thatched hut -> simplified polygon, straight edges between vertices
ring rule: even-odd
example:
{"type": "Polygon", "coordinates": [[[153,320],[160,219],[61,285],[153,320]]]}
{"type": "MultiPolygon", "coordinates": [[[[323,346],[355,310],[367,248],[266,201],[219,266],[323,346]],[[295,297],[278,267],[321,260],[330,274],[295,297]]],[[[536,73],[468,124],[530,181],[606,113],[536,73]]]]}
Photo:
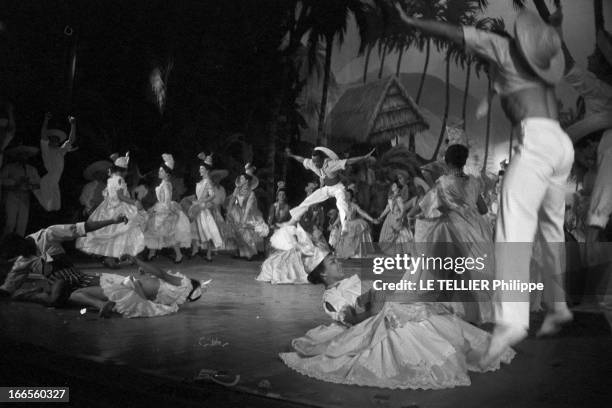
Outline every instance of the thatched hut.
{"type": "Polygon", "coordinates": [[[375,144],[387,142],[401,138],[428,128],[428,124],[418,107],[398,80],[394,77],[390,77],[346,90],[334,107],[329,116],[326,125],[326,130],[329,136],[330,144],[336,147],[362,143],[375,144]]]}

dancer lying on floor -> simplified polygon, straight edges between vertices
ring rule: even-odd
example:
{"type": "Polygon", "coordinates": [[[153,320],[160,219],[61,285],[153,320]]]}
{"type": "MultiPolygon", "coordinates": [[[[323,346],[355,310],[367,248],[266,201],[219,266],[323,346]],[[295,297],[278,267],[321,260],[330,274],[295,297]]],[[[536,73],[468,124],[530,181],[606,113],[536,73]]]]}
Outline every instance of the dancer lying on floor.
{"type": "Polygon", "coordinates": [[[291,368],[302,374],[327,382],[396,389],[437,389],[471,385],[468,370],[481,372],[499,369],[501,362],[509,363],[516,353],[508,348],[497,360],[484,367],[478,364],[481,355],[486,351],[490,335],[486,332],[467,323],[451,313],[443,303],[409,302],[385,302],[383,293],[371,290],[362,294],[362,284],[357,274],[347,279],[334,258],[328,256],[308,277],[312,282],[325,284],[326,290],[323,295],[323,308],[335,321],[330,325],[317,327],[307,332],[305,336],[292,340],[293,352],[280,354],[281,359],[291,368]]]}
{"type": "Polygon", "coordinates": [[[127,219],[122,213],[114,218],[96,221],[92,220],[75,224],[49,226],[25,237],[13,233],[5,236],[0,247],[0,255],[4,258],[11,258],[16,257],[12,267],[0,289],[0,295],[11,296],[15,300],[31,301],[57,307],[64,306],[71,292],[77,289],[93,284],[94,276],[84,274],[75,267],[62,246],[63,242],[73,240],[92,232],[111,225],[127,223],[127,219]],[[30,273],[40,274],[46,279],[50,286],[50,290],[46,292],[41,288],[18,291],[30,273]]]}
{"type": "Polygon", "coordinates": [[[80,289],[72,293],[70,300],[76,303],[97,308],[101,317],[109,317],[113,311],[118,313],[127,318],[163,316],[177,312],[181,304],[198,300],[209,282],[203,282],[189,278],[177,272],[165,271],[160,268],[130,255],[126,255],[121,259],[133,262],[138,265],[138,275],[125,276],[106,273],[102,273],[99,279],[99,285],[80,289]]]}

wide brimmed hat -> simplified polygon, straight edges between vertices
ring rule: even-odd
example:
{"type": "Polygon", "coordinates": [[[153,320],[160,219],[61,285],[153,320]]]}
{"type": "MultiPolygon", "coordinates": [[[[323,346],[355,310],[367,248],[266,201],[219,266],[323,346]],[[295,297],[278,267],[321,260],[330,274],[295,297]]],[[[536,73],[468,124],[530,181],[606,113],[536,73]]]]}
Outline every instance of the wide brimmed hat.
{"type": "Polygon", "coordinates": [[[164,166],[165,166],[171,170],[174,170],[175,163],[174,159],[172,155],[167,153],[163,153],[165,154],[162,154],[162,158],[164,166]]]}
{"type": "Polygon", "coordinates": [[[58,129],[48,129],[46,132],[47,137],[53,137],[53,136],[58,138],[60,143],[64,142],[68,137],[66,133],[62,130],[58,129]]]}
{"type": "Polygon", "coordinates": [[[612,44],[610,41],[609,35],[603,30],[599,30],[597,34],[597,46],[602,53],[608,64],[612,65],[612,44]]]}
{"type": "Polygon", "coordinates": [[[217,184],[229,175],[229,171],[224,169],[217,169],[209,172],[209,176],[212,181],[217,184]]]}
{"type": "Polygon", "coordinates": [[[39,148],[32,146],[19,145],[21,146],[12,147],[4,151],[5,156],[10,157],[8,158],[20,157],[22,156],[28,158],[37,155],[39,152],[39,148]]]}
{"type": "Polygon", "coordinates": [[[315,151],[319,151],[323,153],[333,160],[338,160],[339,158],[339,156],[334,152],[330,149],[326,147],[320,146],[318,146],[314,148],[315,151]]]}
{"type": "Polygon", "coordinates": [[[531,68],[538,76],[541,79],[550,85],[554,85],[560,82],[563,76],[565,67],[565,61],[561,46],[562,42],[558,34],[554,28],[543,21],[538,14],[525,8],[517,16],[514,28],[515,39],[519,49],[523,57],[531,68]]]}
{"type": "Polygon", "coordinates": [[[111,161],[101,160],[92,163],[88,166],[87,166],[83,172],[83,177],[87,180],[94,180],[97,173],[106,173],[112,165],[111,161]]]}
{"type": "Polygon", "coordinates": [[[567,134],[569,135],[574,144],[584,137],[593,132],[606,129],[612,128],[612,110],[607,112],[602,112],[589,115],[573,124],[566,129],[567,134]]]}
{"type": "MultiPolygon", "coordinates": [[[[254,167],[250,162],[245,165],[244,170],[245,168],[244,173],[250,176],[251,176],[250,187],[251,191],[257,188],[259,184],[259,180],[257,176],[253,175],[256,169],[255,165],[254,167]]],[[[235,185],[238,186],[240,176],[238,176],[235,181],[235,185]]]]}

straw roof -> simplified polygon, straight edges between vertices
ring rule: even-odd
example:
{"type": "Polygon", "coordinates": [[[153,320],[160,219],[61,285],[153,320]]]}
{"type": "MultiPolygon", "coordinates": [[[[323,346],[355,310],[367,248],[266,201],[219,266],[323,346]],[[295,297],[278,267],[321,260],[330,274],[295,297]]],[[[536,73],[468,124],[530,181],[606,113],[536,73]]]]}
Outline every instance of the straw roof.
{"type": "Polygon", "coordinates": [[[334,107],[328,118],[327,129],[331,141],[349,141],[353,143],[377,143],[386,142],[394,139],[398,136],[405,136],[428,128],[428,124],[417,106],[400,82],[395,77],[391,77],[346,90],[334,107]]]}

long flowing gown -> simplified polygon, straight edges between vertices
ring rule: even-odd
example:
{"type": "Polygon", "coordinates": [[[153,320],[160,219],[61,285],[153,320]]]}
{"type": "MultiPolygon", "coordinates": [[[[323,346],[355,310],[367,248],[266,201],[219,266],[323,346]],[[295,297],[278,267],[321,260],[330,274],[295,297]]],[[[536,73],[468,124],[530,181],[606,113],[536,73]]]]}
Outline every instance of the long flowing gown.
{"type": "Polygon", "coordinates": [[[379,239],[380,248],[388,255],[411,253],[413,252],[413,245],[414,237],[407,224],[402,205],[403,199],[401,195],[396,195],[398,196],[389,198],[387,206],[389,210],[382,227],[379,239]]]}
{"type": "Polygon", "coordinates": [[[371,230],[369,224],[363,219],[359,218],[358,211],[360,209],[356,203],[349,203],[349,210],[346,223],[347,229],[347,233],[339,237],[336,249],[336,256],[343,259],[350,258],[360,258],[365,256],[367,252],[367,245],[372,243],[371,230]]]}
{"type": "MultiPolygon", "coordinates": [[[[456,280],[493,279],[494,252],[493,241],[490,226],[486,218],[479,214],[477,204],[481,191],[480,181],[472,176],[444,175],[437,180],[436,184],[423,198],[419,204],[425,218],[416,220],[415,241],[418,253],[434,257],[461,257],[482,258],[486,260],[486,267],[482,270],[468,270],[460,272],[452,272],[443,278],[456,280]]],[[[492,321],[492,312],[491,293],[484,291],[474,291],[468,295],[461,293],[463,305],[455,303],[456,311],[461,314],[469,321],[480,323],[492,321]]],[[[420,279],[428,279],[422,275],[420,279]]]]}
{"type": "Polygon", "coordinates": [[[152,249],[159,249],[177,246],[187,248],[191,246],[191,228],[189,220],[178,203],[172,200],[172,185],[168,180],[164,180],[155,189],[158,202],[147,211],[149,215],[144,234],[146,247],[152,249]]]}
{"type": "Polygon", "coordinates": [[[263,238],[269,234],[269,227],[265,222],[258,207],[254,192],[250,189],[245,192],[240,190],[240,188],[236,188],[230,199],[230,203],[228,211],[228,223],[232,226],[233,237],[241,257],[250,258],[256,255],[259,247],[263,250],[263,238]]]}
{"type": "Polygon", "coordinates": [[[307,279],[308,274],[322,261],[329,251],[325,246],[318,245],[312,241],[310,236],[298,223],[298,226],[284,226],[276,230],[270,239],[272,249],[271,253],[262,264],[261,271],[255,280],[277,284],[304,284],[309,283],[307,279]]]}
{"type": "Polygon", "coordinates": [[[216,193],[209,178],[205,178],[196,184],[196,197],[197,201],[193,203],[190,209],[190,215],[193,220],[192,225],[192,233],[193,239],[199,247],[207,248],[211,240],[216,249],[223,247],[223,239],[216,219],[213,213],[215,205],[214,198],[216,193]]]}
{"type": "Polygon", "coordinates": [[[113,175],[108,179],[106,188],[103,193],[105,200],[89,215],[89,220],[96,221],[109,220],[121,214],[125,215],[129,220],[127,224],[114,224],[90,233],[83,237],[76,240],[76,248],[86,253],[117,258],[125,254],[134,256],[144,250],[144,237],[142,229],[146,222],[146,213],[138,211],[137,207],[120,200],[117,192],[122,191],[124,195],[128,195],[127,185],[121,176],[113,175]]]}
{"type": "Polygon", "coordinates": [[[485,372],[499,369],[501,362],[509,363],[516,353],[508,348],[498,360],[486,367],[480,367],[477,363],[488,347],[490,334],[462,320],[447,310],[444,305],[437,303],[406,303],[386,302],[380,312],[353,326],[343,323],[339,312],[347,308],[358,309],[357,298],[361,293],[361,280],[355,275],[342,281],[336,286],[326,290],[323,296],[323,309],[337,321],[329,325],[322,325],[310,330],[303,336],[292,341],[293,352],[281,353],[280,357],[287,366],[300,373],[316,379],[333,383],[397,389],[439,389],[470,385],[469,371],[485,372]]]}

